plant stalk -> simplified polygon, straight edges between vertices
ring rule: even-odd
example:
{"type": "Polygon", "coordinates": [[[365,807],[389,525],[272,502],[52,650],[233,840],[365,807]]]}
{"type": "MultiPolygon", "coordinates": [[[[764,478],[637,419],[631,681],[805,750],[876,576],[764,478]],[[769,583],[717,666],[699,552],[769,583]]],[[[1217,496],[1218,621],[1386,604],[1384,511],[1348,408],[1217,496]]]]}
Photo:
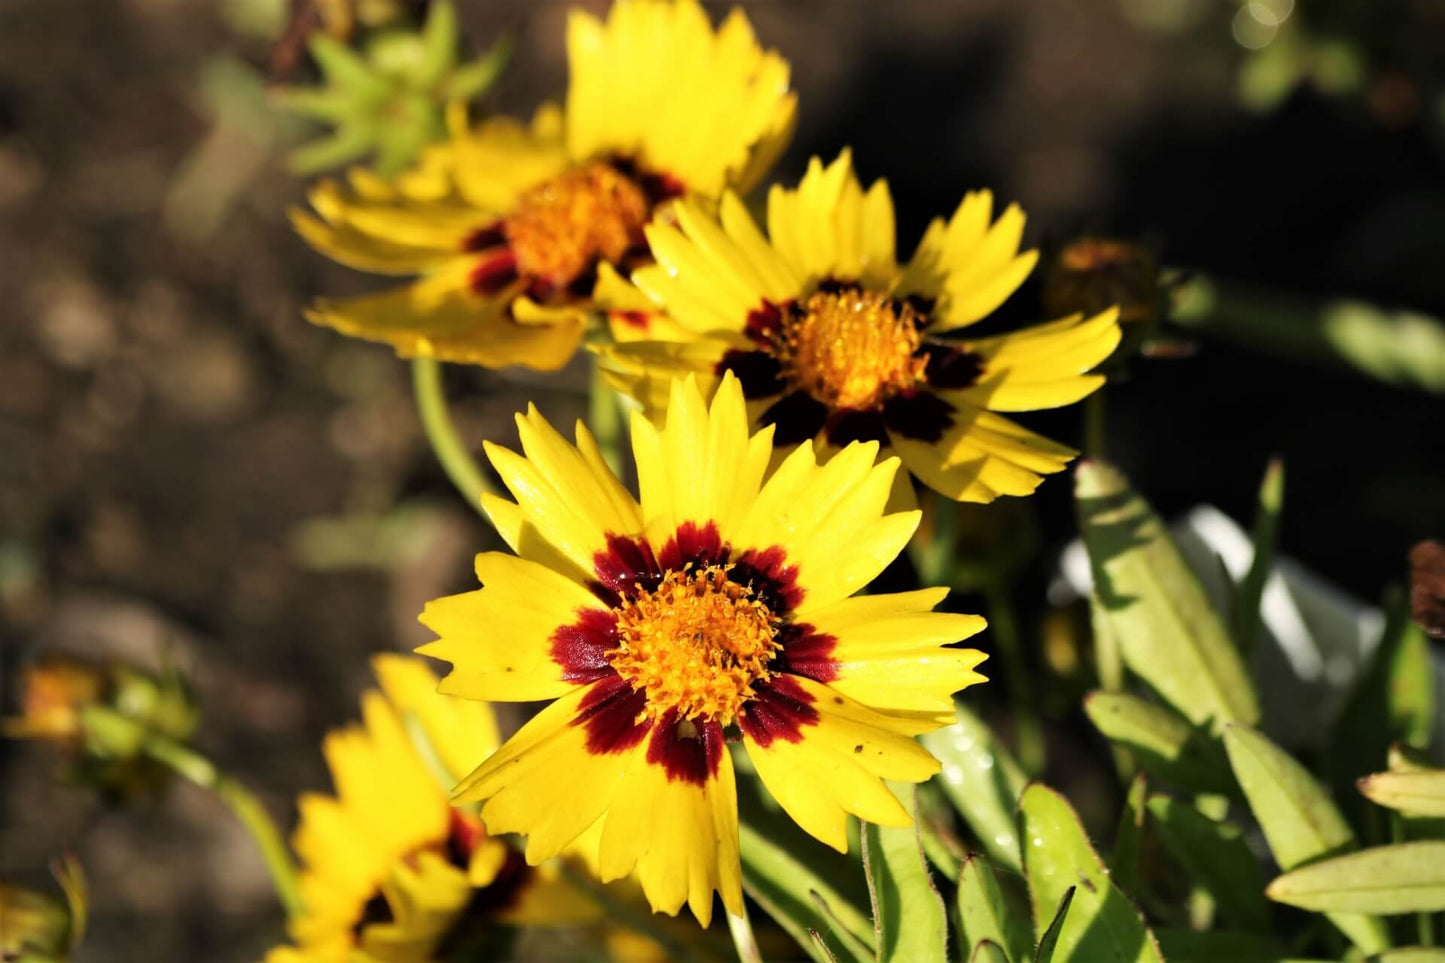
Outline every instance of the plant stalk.
{"type": "Polygon", "coordinates": [[[426,436],[435,454],[452,483],[467,503],[487,520],[481,499],[483,494],[494,494],[494,489],[458,434],[450,414],[441,381],[441,364],[433,358],[417,356],[412,363],[415,402],[426,436]]]}

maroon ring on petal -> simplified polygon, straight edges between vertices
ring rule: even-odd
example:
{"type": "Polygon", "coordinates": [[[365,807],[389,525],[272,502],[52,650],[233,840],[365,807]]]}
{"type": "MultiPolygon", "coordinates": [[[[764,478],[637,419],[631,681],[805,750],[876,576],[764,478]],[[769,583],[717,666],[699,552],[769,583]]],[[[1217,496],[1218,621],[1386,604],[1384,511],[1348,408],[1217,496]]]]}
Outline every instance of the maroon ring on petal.
{"type": "Polygon", "coordinates": [[[820,632],[810,624],[802,622],[789,622],[779,628],[776,638],[780,645],[780,650],[767,668],[774,673],[790,673],[826,683],[836,680],[839,674],[839,664],[832,656],[837,644],[836,636],[820,632]]]}
{"type": "Polygon", "coordinates": [[[586,748],[591,754],[598,755],[622,752],[639,744],[653,727],[653,722],[647,719],[637,720],[646,706],[645,693],[634,689],[614,672],[594,684],[581,701],[578,714],[571,724],[584,726],[586,730],[586,748]]]}
{"type": "Polygon", "coordinates": [[[954,406],[931,392],[923,390],[915,390],[895,395],[884,403],[883,412],[885,423],[890,433],[930,443],[940,442],[946,431],[953,423],[954,406]]]}
{"type": "Polygon", "coordinates": [[[754,698],[743,707],[738,720],[739,728],[746,737],[762,748],[766,748],[778,739],[793,743],[802,742],[802,728],[819,723],[819,714],[811,704],[815,699],[789,675],[781,675],[765,683],[758,683],[753,687],[754,698]]]}
{"type": "Polygon", "coordinates": [[[654,728],[647,750],[647,761],[666,770],[669,781],[681,781],[701,786],[718,773],[725,741],[722,726],[716,721],[699,719],[688,721],[679,720],[675,709],[664,715],[654,728]],[[684,727],[691,730],[685,734],[684,727]]]}
{"type": "Polygon", "coordinates": [[[774,446],[789,446],[803,443],[814,438],[825,425],[828,414],[828,407],[804,391],[795,391],[773,404],[761,415],[760,420],[763,424],[775,425],[774,446]]]}

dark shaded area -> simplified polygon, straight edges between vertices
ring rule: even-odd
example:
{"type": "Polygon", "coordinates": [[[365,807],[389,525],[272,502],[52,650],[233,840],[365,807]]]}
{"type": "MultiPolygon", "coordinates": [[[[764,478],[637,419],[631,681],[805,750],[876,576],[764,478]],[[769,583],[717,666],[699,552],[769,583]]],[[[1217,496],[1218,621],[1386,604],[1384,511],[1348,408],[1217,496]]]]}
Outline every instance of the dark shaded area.
{"type": "MultiPolygon", "coordinates": [[[[354,716],[368,653],[425,641],[414,619],[425,599],[470,585],[469,554],[495,542],[453,495],[418,433],[406,371],[387,351],[307,326],[299,311],[312,296],[374,290],[378,282],[323,262],[290,233],[284,211],[303,191],[277,164],[280,133],[218,129],[202,71],[229,51],[260,60],[257,45],[225,29],[214,5],[178,0],[18,0],[0,12],[0,605],[4,672],[41,650],[153,662],[165,646],[193,673],[205,710],[200,744],[289,821],[296,792],[325,784],[318,742],[326,729],[354,716]],[[189,196],[180,187],[208,155],[214,177],[189,196]]],[[[1371,68],[1413,84],[1415,110],[1382,109],[1376,86],[1334,97],[1304,87],[1264,114],[1238,106],[1236,76],[1245,56],[1213,13],[1174,33],[1144,27],[1107,0],[1079,4],[909,1],[886,4],[789,2],[748,5],[760,35],[791,58],[803,109],[794,148],[778,169],[785,180],[849,144],[865,178],[890,178],[905,256],[931,217],[950,213],[965,190],[985,185],[1029,211],[1031,243],[1055,241],[1094,227],[1151,240],[1167,262],[1322,298],[1344,295],[1445,314],[1445,172],[1429,74],[1445,30],[1413,4],[1401,19],[1354,24],[1371,68]]],[[[1108,451],[1164,517],[1206,501],[1247,522],[1267,457],[1282,454],[1289,470],[1281,549],[1366,599],[1403,577],[1408,546],[1445,530],[1445,407],[1439,398],[1207,341],[1192,360],[1141,364],[1108,392],[1108,451]]],[[[0,876],[40,884],[46,860],[67,846],[84,856],[96,899],[94,936],[79,959],[252,960],[280,935],[279,914],[249,840],[208,797],[183,787],[138,811],[96,810],[80,791],[51,783],[52,761],[40,750],[0,742],[0,876]]],[[[466,4],[464,24],[482,46],[505,24],[519,27],[518,58],[497,93],[497,107],[520,112],[563,89],[561,3],[466,4]]],[[[585,372],[577,365],[561,377],[452,371],[448,377],[465,437],[515,443],[510,414],[531,399],[563,423],[581,413],[585,372]]],[[[1034,499],[1047,551],[1075,534],[1069,479],[1052,478],[1034,499]]],[[[1037,672],[1037,626],[1051,556],[1046,552],[1016,592],[1037,672]]],[[[1079,409],[1022,418],[1055,438],[1080,440],[1079,409]]],[[[1031,282],[990,327],[1036,319],[1040,292],[1031,282]]]]}

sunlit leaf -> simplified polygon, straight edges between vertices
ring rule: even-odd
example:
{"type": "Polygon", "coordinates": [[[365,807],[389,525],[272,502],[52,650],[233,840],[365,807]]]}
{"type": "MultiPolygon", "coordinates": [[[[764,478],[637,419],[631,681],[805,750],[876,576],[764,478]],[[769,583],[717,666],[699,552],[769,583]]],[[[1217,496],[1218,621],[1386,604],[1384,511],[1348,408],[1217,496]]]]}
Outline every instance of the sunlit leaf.
{"type": "Polygon", "coordinates": [[[1271,899],[1314,911],[1392,915],[1413,912],[1432,912],[1445,910],[1445,841],[1420,841],[1377,847],[1313,863],[1282,875],[1271,883],[1266,892],[1271,899]]]}
{"type": "Polygon", "coordinates": [[[359,98],[372,101],[384,99],[392,89],[387,80],[379,74],[359,55],[340,42],[322,33],[312,34],[307,47],[330,85],[343,89],[359,98]]]}
{"type": "Polygon", "coordinates": [[[985,940],[978,943],[967,958],[972,963],[1010,963],[1009,957],[1005,953],[1005,951],[992,941],[985,940]]]}
{"type": "Polygon", "coordinates": [[[1372,958],[1372,963],[1445,963],[1445,949],[1434,947],[1425,947],[1418,946],[1398,948],[1386,951],[1372,958]]]}
{"type": "Polygon", "coordinates": [[[1021,866],[1015,816],[1018,798],[1027,782],[1020,766],[981,720],[964,707],[957,706],[955,724],[922,736],[920,741],[942,763],[942,772],[934,784],[939,785],[991,857],[1016,870],[1021,866]]]}
{"type": "Polygon", "coordinates": [[[1127,665],[1193,723],[1216,730],[1227,722],[1255,723],[1260,715],[1255,694],[1234,644],[1192,572],[1149,505],[1129,488],[1126,478],[1115,469],[1098,461],[1082,462],[1076,472],[1076,495],[1083,537],[1090,556],[1096,594],[1104,608],[1112,636],[1117,640],[1127,665]]]}
{"type": "Polygon", "coordinates": [[[429,7],[426,21],[422,31],[422,54],[416,68],[415,81],[419,87],[428,87],[437,82],[455,66],[459,34],[456,10],[450,0],[433,0],[429,7]]]}
{"type": "MultiPolygon", "coordinates": [[[[944,962],[947,957],[948,935],[945,905],[932,881],[920,842],[917,825],[901,828],[864,823],[862,829],[864,863],[873,902],[876,952],[879,963],[913,963],[944,962]]],[[[909,809],[914,812],[913,787],[908,786],[909,809]]]]}
{"type": "Polygon", "coordinates": [[[1086,696],[1084,703],[1085,712],[1098,730],[1113,743],[1129,750],[1144,770],[1167,781],[1196,792],[1228,793],[1235,791],[1235,784],[1225,756],[1216,739],[1193,726],[1175,711],[1126,693],[1095,691],[1086,696]]]}
{"type": "Polygon", "coordinates": [[[1253,559],[1234,601],[1232,622],[1235,640],[1242,652],[1250,653],[1257,638],[1261,623],[1261,601],[1273,564],[1284,490],[1284,465],[1279,459],[1272,459],[1267,467],[1258,496],[1258,504],[1253,533],[1253,559]]]}
{"type": "MultiPolygon", "coordinates": [[[[1354,850],[1356,838],[1323,786],[1305,768],[1261,734],[1242,726],[1229,726],[1223,734],[1232,768],[1280,868],[1288,871],[1305,863],[1354,850]]],[[[1330,919],[1364,952],[1376,952],[1390,945],[1382,921],[1370,917],[1346,914],[1331,914],[1330,919]]]]}
{"type": "MultiPolygon", "coordinates": [[[[827,963],[826,957],[817,952],[809,930],[827,933],[833,925],[845,926],[855,938],[872,940],[873,930],[866,917],[843,895],[793,854],[744,822],[740,827],[740,850],[745,891],[819,963],[827,963]],[[816,893],[826,901],[831,919],[821,919],[812,896],[816,893]]],[[[834,939],[827,942],[840,961],[853,961],[855,957],[847,951],[844,940],[834,939]]]]}
{"type": "Polygon", "coordinates": [[[1362,778],[1358,784],[1361,793],[1375,803],[1410,815],[1440,817],[1445,817],[1445,770],[1378,773],[1362,778]]]}
{"type": "Polygon", "coordinates": [[[1076,887],[1071,909],[1058,934],[1057,958],[1065,963],[1120,963],[1124,961],[1147,961],[1162,963],[1163,957],[1139,910],[1114,882],[1092,846],[1072,807],[1062,795],[1041,784],[1030,784],[1020,800],[1020,834],[1036,927],[1041,929],[1069,887],[1076,887]]]}
{"type": "Polygon", "coordinates": [[[1237,927],[1257,931],[1267,931],[1269,926],[1269,907],[1263,896],[1265,878],[1256,858],[1244,840],[1242,830],[1236,825],[1211,819],[1187,803],[1156,794],[1148,800],[1148,809],[1166,846],[1195,882],[1209,892],[1226,918],[1237,927]]]}
{"type": "Polygon", "coordinates": [[[995,873],[984,856],[973,854],[962,863],[958,880],[957,897],[960,927],[959,943],[967,952],[985,940],[1005,949],[1009,960],[1024,961],[1028,959],[1033,948],[1031,923],[1011,912],[999,887],[995,873]]]}
{"type": "MultiPolygon", "coordinates": [[[[1051,921],[1041,934],[1035,957],[1035,963],[1052,963],[1057,950],[1061,935],[1076,888],[1070,885],[1063,893],[1060,898],[1051,921]]],[[[1067,963],[1065,958],[1061,963],[1067,963]]]]}

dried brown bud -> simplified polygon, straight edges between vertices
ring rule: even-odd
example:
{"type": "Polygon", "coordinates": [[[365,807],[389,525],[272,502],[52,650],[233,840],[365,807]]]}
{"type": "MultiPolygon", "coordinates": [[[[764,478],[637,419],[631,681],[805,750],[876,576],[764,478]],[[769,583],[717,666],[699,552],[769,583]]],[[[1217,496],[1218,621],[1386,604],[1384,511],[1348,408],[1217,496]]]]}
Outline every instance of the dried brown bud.
{"type": "Polygon", "coordinates": [[[1043,283],[1043,305],[1049,317],[1061,317],[1076,313],[1094,314],[1117,304],[1122,323],[1151,323],[1159,317],[1161,290],[1158,265],[1152,253],[1142,246],[1127,241],[1098,237],[1084,237],[1069,243],[1058,252],[1046,270],[1043,283]]]}
{"type": "Polygon", "coordinates": [[[1438,541],[1428,540],[1416,544],[1410,553],[1411,570],[1410,587],[1410,599],[1413,618],[1430,636],[1437,638],[1445,638],[1445,545],[1438,541]]]}

